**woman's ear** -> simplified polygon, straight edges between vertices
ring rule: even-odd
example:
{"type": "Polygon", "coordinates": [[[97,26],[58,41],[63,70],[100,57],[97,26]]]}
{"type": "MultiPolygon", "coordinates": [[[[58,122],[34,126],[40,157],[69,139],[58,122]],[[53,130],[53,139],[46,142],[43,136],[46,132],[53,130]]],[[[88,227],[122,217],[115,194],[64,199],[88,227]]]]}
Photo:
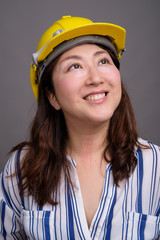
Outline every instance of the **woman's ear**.
{"type": "Polygon", "coordinates": [[[61,108],[56,98],[55,94],[47,89],[45,90],[46,94],[46,95],[50,103],[55,109],[56,110],[60,110],[61,108]]]}

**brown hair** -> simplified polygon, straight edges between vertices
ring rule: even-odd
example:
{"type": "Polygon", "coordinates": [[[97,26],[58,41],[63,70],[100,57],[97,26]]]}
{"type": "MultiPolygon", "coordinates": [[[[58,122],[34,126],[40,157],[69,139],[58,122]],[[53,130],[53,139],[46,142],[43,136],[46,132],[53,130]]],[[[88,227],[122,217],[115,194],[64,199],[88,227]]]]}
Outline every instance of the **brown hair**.
{"type": "MultiPolygon", "coordinates": [[[[34,198],[39,205],[43,205],[47,202],[54,205],[58,203],[54,201],[53,195],[59,185],[62,169],[68,181],[72,184],[68,169],[70,166],[66,156],[66,150],[67,130],[62,110],[56,111],[50,104],[46,95],[46,88],[50,91],[54,91],[54,87],[52,85],[52,79],[51,74],[56,61],[55,59],[45,71],[39,84],[39,94],[37,111],[32,126],[30,134],[30,140],[22,143],[13,148],[12,151],[23,148],[27,146],[27,150],[22,162],[21,161],[20,173],[21,177],[19,183],[20,193],[24,193],[26,189],[34,198]]],[[[104,156],[107,162],[111,161],[114,181],[117,186],[122,179],[127,179],[135,169],[137,162],[137,160],[134,154],[134,150],[135,146],[140,147],[137,137],[136,123],[131,103],[128,95],[122,83],[122,95],[120,103],[110,121],[107,139],[108,144],[105,149],[104,156]],[[107,151],[111,157],[109,161],[106,156],[107,151]]],[[[114,54],[108,49],[107,50],[111,56],[117,68],[119,69],[119,62],[114,54]]]]}

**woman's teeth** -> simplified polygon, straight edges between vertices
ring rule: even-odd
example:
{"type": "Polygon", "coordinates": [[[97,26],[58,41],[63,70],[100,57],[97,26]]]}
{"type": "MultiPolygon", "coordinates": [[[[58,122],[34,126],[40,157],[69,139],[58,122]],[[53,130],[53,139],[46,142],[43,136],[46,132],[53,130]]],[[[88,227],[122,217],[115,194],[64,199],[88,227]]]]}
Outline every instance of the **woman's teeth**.
{"type": "Polygon", "coordinates": [[[101,94],[90,95],[85,98],[85,99],[89,101],[93,101],[101,99],[105,97],[105,93],[103,93],[101,94]]]}

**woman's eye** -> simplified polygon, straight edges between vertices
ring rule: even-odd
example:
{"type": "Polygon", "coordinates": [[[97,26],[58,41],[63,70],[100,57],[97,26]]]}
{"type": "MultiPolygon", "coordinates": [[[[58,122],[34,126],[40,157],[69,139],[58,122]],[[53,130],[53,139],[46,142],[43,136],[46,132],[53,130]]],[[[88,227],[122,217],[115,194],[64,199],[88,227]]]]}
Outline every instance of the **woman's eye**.
{"type": "Polygon", "coordinates": [[[75,69],[79,69],[80,67],[80,65],[78,64],[73,64],[69,67],[68,71],[75,69]]]}
{"type": "Polygon", "coordinates": [[[106,59],[101,59],[99,63],[100,64],[107,64],[108,62],[108,60],[106,59]]]}

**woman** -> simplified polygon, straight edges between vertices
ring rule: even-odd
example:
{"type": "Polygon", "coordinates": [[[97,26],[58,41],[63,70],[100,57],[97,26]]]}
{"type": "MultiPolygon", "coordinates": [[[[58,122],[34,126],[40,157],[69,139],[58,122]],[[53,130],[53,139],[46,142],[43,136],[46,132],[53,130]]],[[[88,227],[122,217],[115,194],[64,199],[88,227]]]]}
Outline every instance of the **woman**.
{"type": "Polygon", "coordinates": [[[119,61],[125,46],[125,30],[118,26],[106,23],[94,23],[84,18],[66,16],[54,23],[44,34],[40,40],[37,52],[33,54],[33,61],[31,67],[31,81],[34,93],[38,101],[37,112],[32,125],[30,140],[22,143],[12,149],[12,154],[1,176],[1,223],[0,234],[1,239],[144,239],[157,239],[160,233],[160,175],[159,171],[160,163],[160,148],[144,140],[138,138],[133,110],[129,98],[121,80],[119,69],[119,61]]]}

